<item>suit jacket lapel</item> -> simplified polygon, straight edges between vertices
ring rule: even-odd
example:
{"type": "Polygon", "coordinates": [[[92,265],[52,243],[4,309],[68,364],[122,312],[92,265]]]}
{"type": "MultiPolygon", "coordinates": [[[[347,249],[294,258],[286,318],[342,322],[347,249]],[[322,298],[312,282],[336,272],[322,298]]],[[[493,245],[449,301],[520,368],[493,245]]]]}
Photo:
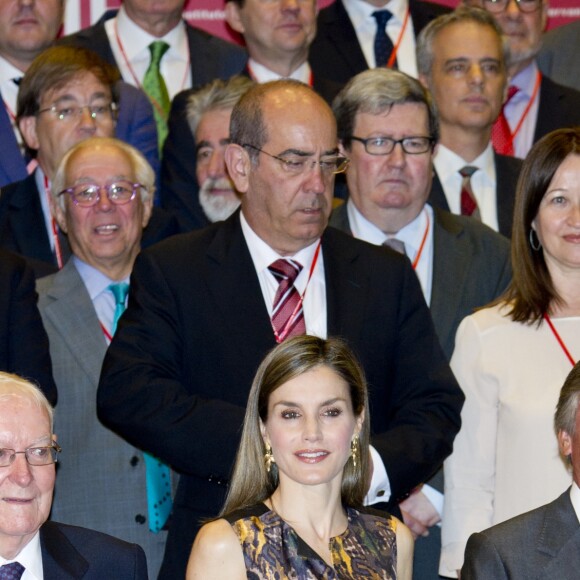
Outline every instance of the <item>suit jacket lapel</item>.
{"type": "MultiPolygon", "coordinates": [[[[242,232],[238,211],[221,226],[207,251],[208,261],[208,292],[212,297],[222,321],[217,322],[234,338],[227,343],[239,345],[238,353],[242,361],[253,360],[256,352],[266,352],[276,344],[270,320],[252,259],[242,232]],[[236,296],[244,297],[238,300],[236,296]]],[[[234,352],[227,355],[232,356],[234,352]]]]}
{"type": "Polygon", "coordinates": [[[366,290],[369,286],[366,273],[359,268],[357,263],[359,258],[358,243],[349,243],[353,239],[332,227],[328,227],[322,237],[322,253],[324,261],[326,289],[327,313],[327,336],[344,336],[353,339],[359,335],[364,318],[361,308],[368,299],[366,290]]]}
{"type": "Polygon", "coordinates": [[[16,219],[10,221],[15,240],[22,254],[35,257],[39,260],[56,265],[56,261],[51,249],[41,204],[35,178],[36,173],[33,173],[20,182],[13,191],[10,201],[10,211],[16,219]]]}
{"type": "Polygon", "coordinates": [[[469,261],[471,256],[462,250],[463,245],[457,242],[463,234],[463,228],[456,223],[447,219],[447,214],[434,207],[433,271],[432,290],[430,305],[431,313],[440,342],[444,346],[447,342],[451,333],[457,310],[449,296],[461,296],[466,282],[466,277],[469,271],[469,261]]]}
{"type": "Polygon", "coordinates": [[[434,173],[432,183],[431,190],[428,201],[429,204],[434,207],[438,207],[447,211],[450,211],[448,203],[441,183],[436,171],[434,169],[434,173]]]}
{"type": "Polygon", "coordinates": [[[569,489],[554,502],[547,507],[536,547],[537,551],[550,559],[543,569],[539,570],[538,578],[564,578],[569,579],[576,578],[580,567],[580,525],[570,499],[569,489]]]}
{"type": "Polygon", "coordinates": [[[106,351],[107,345],[100,327],[93,305],[83,281],[71,259],[60,272],[53,276],[53,285],[47,293],[47,305],[43,310],[45,316],[53,325],[69,348],[72,354],[97,388],[102,362],[106,351]],[[79,339],[80,331],[82,331],[82,340],[79,339]]]}
{"type": "Polygon", "coordinates": [[[87,572],[89,568],[89,563],[85,560],[59,528],[58,524],[48,521],[40,528],[40,538],[43,566],[43,574],[46,579],[58,578],[59,580],[78,579],[82,578],[87,572]]]}

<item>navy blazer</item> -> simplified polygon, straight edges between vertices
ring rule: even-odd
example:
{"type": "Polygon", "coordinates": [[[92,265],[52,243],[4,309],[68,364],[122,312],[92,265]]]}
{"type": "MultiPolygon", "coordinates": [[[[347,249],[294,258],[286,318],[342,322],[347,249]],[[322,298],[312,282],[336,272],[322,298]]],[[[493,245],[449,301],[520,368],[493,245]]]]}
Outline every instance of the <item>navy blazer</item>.
{"type": "MultiPolygon", "coordinates": [[[[518,158],[500,155],[494,152],[494,160],[496,171],[496,193],[497,215],[500,233],[507,238],[511,238],[512,225],[517,182],[523,161],[518,158]]],[[[431,191],[427,202],[434,207],[438,207],[449,212],[449,205],[438,176],[435,170],[434,174],[431,191]]]]}
{"type": "Polygon", "coordinates": [[[37,383],[51,404],[55,405],[57,401],[57,390],[53,379],[48,340],[37,305],[38,296],[36,292],[33,273],[24,259],[14,254],[0,250],[0,370],[20,375],[37,383]]]}
{"type": "MultiPolygon", "coordinates": [[[[136,261],[131,281],[129,304],[105,358],[97,396],[98,414],[103,423],[137,446],[152,452],[181,472],[161,578],[183,578],[187,558],[201,517],[215,516],[221,507],[238,443],[248,392],[259,363],[275,343],[270,320],[237,212],[225,222],[173,238],[142,252],[136,261]]],[[[449,453],[459,425],[463,397],[440,348],[418,281],[406,258],[359,241],[328,227],[321,240],[326,282],[328,336],[342,336],[358,354],[369,382],[373,443],[385,463],[392,488],[391,506],[434,472],[449,453]]]]}
{"type": "MultiPolygon", "coordinates": [[[[310,48],[309,60],[312,66],[314,78],[319,75],[339,83],[344,84],[357,74],[369,68],[361,48],[353,25],[341,0],[337,0],[330,5],[320,11],[317,20],[317,34],[310,48]]],[[[409,6],[415,37],[433,19],[443,14],[450,12],[449,8],[441,5],[420,0],[409,0],[409,6]]]]}
{"type": "Polygon", "coordinates": [[[485,530],[470,537],[466,546],[465,561],[461,573],[462,580],[577,580],[580,572],[580,526],[570,498],[569,488],[553,502],[485,530]]]}
{"type": "Polygon", "coordinates": [[[113,579],[118,580],[148,580],[145,554],[140,546],[128,543],[108,535],[84,528],[47,521],[40,527],[40,539],[44,577],[48,580],[74,580],[78,579],[89,580],[113,579]]]}

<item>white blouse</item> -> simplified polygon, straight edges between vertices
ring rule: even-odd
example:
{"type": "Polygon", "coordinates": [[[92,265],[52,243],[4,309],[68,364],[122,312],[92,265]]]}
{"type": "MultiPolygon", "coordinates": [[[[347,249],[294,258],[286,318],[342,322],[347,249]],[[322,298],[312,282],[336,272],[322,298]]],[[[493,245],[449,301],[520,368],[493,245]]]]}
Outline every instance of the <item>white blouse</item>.
{"type": "MultiPolygon", "coordinates": [[[[466,397],[462,413],[462,427],[454,443],[454,451],[445,463],[445,502],[443,520],[440,574],[454,578],[462,565],[465,548],[469,535],[552,501],[571,484],[571,475],[559,453],[553,418],[560,390],[572,366],[547,324],[543,321],[540,327],[514,322],[506,316],[504,307],[496,306],[479,311],[463,320],[458,329],[451,367],[466,397]]],[[[553,323],[574,359],[580,359],[580,317],[552,319],[553,323]]]]}

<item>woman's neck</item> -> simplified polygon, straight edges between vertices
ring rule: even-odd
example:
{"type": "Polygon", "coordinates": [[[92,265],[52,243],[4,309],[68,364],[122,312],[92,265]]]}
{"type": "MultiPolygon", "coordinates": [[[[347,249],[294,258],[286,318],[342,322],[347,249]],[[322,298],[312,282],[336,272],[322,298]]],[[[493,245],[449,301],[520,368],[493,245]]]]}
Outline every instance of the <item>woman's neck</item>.
{"type": "Polygon", "coordinates": [[[555,317],[565,317],[580,316],[580,272],[576,269],[566,269],[547,263],[552,280],[554,288],[560,298],[560,302],[551,304],[550,312],[550,316],[555,317]]]}

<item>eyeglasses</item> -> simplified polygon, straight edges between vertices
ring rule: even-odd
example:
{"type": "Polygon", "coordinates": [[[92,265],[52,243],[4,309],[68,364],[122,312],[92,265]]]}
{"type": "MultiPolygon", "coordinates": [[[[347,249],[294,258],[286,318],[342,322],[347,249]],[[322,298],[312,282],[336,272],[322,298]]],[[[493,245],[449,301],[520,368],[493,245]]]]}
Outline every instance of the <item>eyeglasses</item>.
{"type": "Polygon", "coordinates": [[[346,170],[350,160],[348,158],[340,156],[328,156],[317,161],[310,158],[297,155],[290,155],[285,158],[273,155],[261,149],[250,144],[243,144],[242,147],[247,147],[262,153],[278,161],[282,164],[282,168],[288,173],[294,175],[298,175],[315,166],[319,165],[322,172],[325,176],[342,173],[346,170]]]}
{"type": "Polygon", "coordinates": [[[28,464],[32,466],[42,466],[57,463],[58,459],[58,454],[62,451],[60,446],[55,441],[51,446],[31,447],[23,451],[15,451],[14,449],[0,448],[0,467],[5,467],[11,465],[15,460],[17,454],[24,454],[28,464]]]}
{"type": "Polygon", "coordinates": [[[59,192],[58,197],[66,194],[70,195],[75,205],[82,207],[90,207],[95,205],[101,200],[101,191],[104,190],[110,202],[115,205],[120,205],[127,204],[135,198],[138,190],[141,188],[147,189],[142,184],[121,180],[107,185],[101,186],[97,184],[85,183],[76,185],[59,192]]]}
{"type": "MultiPolygon", "coordinates": [[[[505,11],[512,0],[483,0],[483,6],[488,12],[496,14],[505,11]]],[[[543,3],[543,0],[514,0],[520,11],[524,13],[531,13],[540,9],[543,3]]]]}
{"type": "Polygon", "coordinates": [[[58,104],[38,111],[37,115],[44,113],[49,112],[55,115],[60,121],[69,122],[76,121],[81,117],[84,110],[88,109],[92,120],[109,120],[114,118],[117,110],[117,105],[113,102],[106,102],[97,104],[81,106],[75,106],[67,104],[58,104]]]}
{"type": "Polygon", "coordinates": [[[350,139],[356,141],[363,143],[366,152],[372,155],[386,155],[392,153],[396,145],[400,144],[403,150],[407,154],[415,155],[425,153],[431,149],[434,141],[431,137],[421,136],[412,136],[397,140],[387,137],[374,137],[365,139],[351,135],[350,139]]]}

